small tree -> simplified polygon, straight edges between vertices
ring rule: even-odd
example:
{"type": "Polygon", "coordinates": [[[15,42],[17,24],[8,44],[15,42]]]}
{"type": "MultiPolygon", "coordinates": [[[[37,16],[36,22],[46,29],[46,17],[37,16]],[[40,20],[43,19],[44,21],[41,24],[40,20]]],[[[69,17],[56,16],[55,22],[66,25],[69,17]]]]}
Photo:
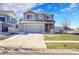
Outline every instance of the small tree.
{"type": "Polygon", "coordinates": [[[62,22],[61,20],[61,25],[65,33],[67,33],[68,28],[69,30],[69,24],[70,26],[71,22],[69,19],[65,18],[63,18],[62,22]]]}

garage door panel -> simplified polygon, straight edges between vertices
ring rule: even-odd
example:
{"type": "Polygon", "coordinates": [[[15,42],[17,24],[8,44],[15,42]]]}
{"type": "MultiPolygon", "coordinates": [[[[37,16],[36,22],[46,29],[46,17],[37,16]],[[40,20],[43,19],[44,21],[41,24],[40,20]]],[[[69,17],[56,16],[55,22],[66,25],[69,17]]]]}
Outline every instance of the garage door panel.
{"type": "Polygon", "coordinates": [[[41,24],[37,25],[38,24],[27,24],[26,28],[26,32],[29,33],[42,33],[42,25],[41,24]]]}

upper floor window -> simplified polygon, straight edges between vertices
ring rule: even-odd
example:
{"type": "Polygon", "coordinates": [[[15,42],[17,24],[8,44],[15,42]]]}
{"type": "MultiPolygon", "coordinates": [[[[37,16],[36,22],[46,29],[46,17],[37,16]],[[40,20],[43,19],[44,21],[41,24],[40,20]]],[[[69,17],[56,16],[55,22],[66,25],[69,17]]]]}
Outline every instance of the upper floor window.
{"type": "Polygon", "coordinates": [[[0,17],[0,21],[5,22],[5,17],[0,17]]]}
{"type": "Polygon", "coordinates": [[[11,20],[11,22],[15,24],[17,22],[15,21],[16,19],[12,17],[11,20]]]}
{"type": "Polygon", "coordinates": [[[39,18],[42,18],[42,15],[39,15],[39,18]]]}
{"type": "Polygon", "coordinates": [[[47,16],[47,19],[50,19],[50,16],[47,16]]]}
{"type": "Polygon", "coordinates": [[[27,19],[32,19],[32,15],[28,14],[27,17],[27,19]]]}
{"type": "Polygon", "coordinates": [[[15,18],[8,16],[7,17],[7,23],[10,23],[15,24],[16,23],[15,19],[16,20],[15,18]]]}
{"type": "Polygon", "coordinates": [[[50,20],[52,19],[52,16],[47,16],[47,19],[50,20]]]}

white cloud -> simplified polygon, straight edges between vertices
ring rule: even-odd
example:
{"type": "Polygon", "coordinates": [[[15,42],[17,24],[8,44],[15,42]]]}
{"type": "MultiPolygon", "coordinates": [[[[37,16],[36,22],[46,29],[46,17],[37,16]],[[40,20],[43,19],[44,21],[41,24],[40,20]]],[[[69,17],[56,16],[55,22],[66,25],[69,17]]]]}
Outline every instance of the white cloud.
{"type": "Polygon", "coordinates": [[[79,8],[79,4],[73,3],[69,5],[69,7],[62,9],[59,11],[66,12],[71,12],[77,9],[78,6],[79,8]]]}
{"type": "MultiPolygon", "coordinates": [[[[37,5],[35,4],[29,3],[31,4],[27,3],[5,3],[0,5],[4,6],[3,7],[2,10],[12,10],[17,11],[18,10],[23,11],[31,8],[37,5]]],[[[1,8],[0,7],[0,9],[1,9],[1,8]]]]}
{"type": "Polygon", "coordinates": [[[60,15],[58,13],[54,13],[55,18],[56,17],[60,15]]]}
{"type": "Polygon", "coordinates": [[[54,7],[55,10],[57,10],[57,7],[54,7]]]}
{"type": "Polygon", "coordinates": [[[40,7],[39,9],[33,10],[35,12],[42,12],[43,11],[40,7]]]}
{"type": "MultiPolygon", "coordinates": [[[[44,10],[42,8],[38,8],[38,9],[32,11],[37,12],[42,12],[44,10]]],[[[44,4],[45,3],[38,3],[37,6],[40,6],[44,4]]]]}
{"type": "Polygon", "coordinates": [[[39,6],[44,4],[45,3],[40,3],[38,4],[39,6]]]}
{"type": "Polygon", "coordinates": [[[71,15],[75,16],[79,16],[79,13],[74,13],[71,15]]]}
{"type": "Polygon", "coordinates": [[[35,11],[41,12],[43,10],[40,8],[35,11]]]}
{"type": "Polygon", "coordinates": [[[78,7],[79,5],[75,3],[73,3],[69,6],[72,8],[78,7]]]}
{"type": "Polygon", "coordinates": [[[62,6],[68,3],[61,3],[58,5],[62,6]]]}
{"type": "Polygon", "coordinates": [[[56,14],[55,12],[55,16],[58,16],[57,12],[56,14]]]}
{"type": "Polygon", "coordinates": [[[36,6],[38,4],[30,3],[0,3],[0,10],[14,10],[17,14],[18,16],[19,14],[18,18],[21,14],[21,17],[23,12],[28,10],[31,9],[31,8],[36,6]]]}

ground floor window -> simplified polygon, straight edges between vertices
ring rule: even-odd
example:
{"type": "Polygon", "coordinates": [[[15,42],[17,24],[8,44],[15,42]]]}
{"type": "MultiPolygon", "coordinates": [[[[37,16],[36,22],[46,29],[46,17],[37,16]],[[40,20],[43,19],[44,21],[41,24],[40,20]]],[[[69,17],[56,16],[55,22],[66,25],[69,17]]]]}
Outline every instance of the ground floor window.
{"type": "Polygon", "coordinates": [[[8,32],[8,28],[7,24],[3,23],[2,26],[2,32],[8,32]]]}
{"type": "Polygon", "coordinates": [[[0,21],[5,22],[5,17],[0,17],[0,21]]]}

